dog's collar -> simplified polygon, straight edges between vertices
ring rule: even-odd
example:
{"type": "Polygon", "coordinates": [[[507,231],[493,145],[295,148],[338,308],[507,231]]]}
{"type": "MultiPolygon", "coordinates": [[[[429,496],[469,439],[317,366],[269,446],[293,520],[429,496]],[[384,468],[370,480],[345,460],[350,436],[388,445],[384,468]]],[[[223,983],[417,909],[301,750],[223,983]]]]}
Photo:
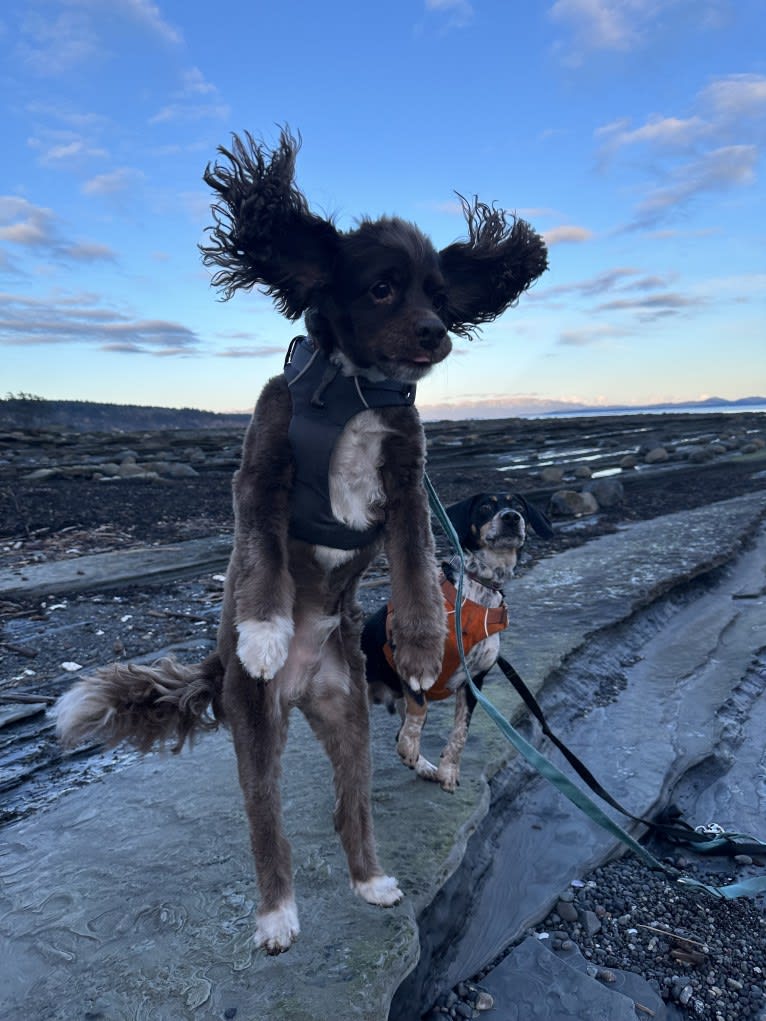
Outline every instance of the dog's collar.
{"type": "Polygon", "coordinates": [[[416,384],[386,378],[374,381],[360,373],[349,373],[345,371],[341,361],[328,358],[314,338],[309,335],[293,337],[286,354],[284,370],[291,388],[312,368],[317,372],[322,365],[322,373],[319,384],[311,397],[311,407],[323,409],[326,405],[325,395],[337,378],[348,381],[348,386],[352,387],[361,405],[359,410],[392,405],[413,405],[416,397],[416,384]]]}
{"type": "MultiPolygon", "coordinates": [[[[502,593],[503,589],[503,584],[486,578],[466,568],[464,575],[477,584],[483,587],[498,593],[502,593]]],[[[443,562],[441,566],[444,577],[454,585],[457,574],[459,570],[459,562],[457,557],[453,557],[450,561],[443,562]]]]}

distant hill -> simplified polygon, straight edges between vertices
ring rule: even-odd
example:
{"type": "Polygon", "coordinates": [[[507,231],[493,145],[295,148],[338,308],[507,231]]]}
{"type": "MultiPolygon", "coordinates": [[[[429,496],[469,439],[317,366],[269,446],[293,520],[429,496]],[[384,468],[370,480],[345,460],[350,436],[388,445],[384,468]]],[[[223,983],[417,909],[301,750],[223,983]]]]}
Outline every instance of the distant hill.
{"type": "Polygon", "coordinates": [[[583,415],[591,411],[600,415],[606,414],[618,415],[639,412],[649,414],[697,409],[701,411],[735,409],[745,412],[751,409],[761,409],[766,407],[766,397],[758,396],[751,396],[732,400],[716,397],[712,397],[702,400],[677,403],[663,403],[643,405],[639,407],[632,405],[597,406],[579,405],[566,408],[557,408],[547,413],[549,417],[556,416],[565,417],[572,414],[583,415]]]}
{"type": "Polygon", "coordinates": [[[157,407],[100,403],[80,401],[49,400],[26,394],[22,394],[0,399],[0,430],[51,428],[80,432],[126,432],[162,430],[191,430],[225,428],[243,428],[251,417],[247,414],[220,414],[188,408],[176,409],[157,407]]]}
{"type": "MultiPolygon", "coordinates": [[[[217,413],[188,408],[177,409],[135,405],[123,405],[82,401],[48,400],[29,394],[19,394],[0,399],[0,430],[51,428],[77,432],[130,432],[163,430],[244,429],[250,418],[249,414],[217,413]]],[[[680,404],[659,404],[638,408],[631,406],[593,407],[575,405],[546,412],[541,409],[537,414],[551,417],[583,416],[591,412],[600,415],[618,415],[640,411],[646,413],[696,409],[703,411],[758,408],[766,407],[766,397],[753,396],[734,400],[713,397],[708,399],[680,404]]],[[[471,418],[470,409],[466,409],[466,418],[471,418]]]]}

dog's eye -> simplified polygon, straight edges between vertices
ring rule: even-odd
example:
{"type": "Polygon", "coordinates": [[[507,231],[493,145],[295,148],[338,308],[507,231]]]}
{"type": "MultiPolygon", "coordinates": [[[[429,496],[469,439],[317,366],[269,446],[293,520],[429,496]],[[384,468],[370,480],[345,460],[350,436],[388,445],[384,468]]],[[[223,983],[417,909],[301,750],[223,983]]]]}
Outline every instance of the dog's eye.
{"type": "Polygon", "coordinates": [[[377,282],[371,287],[369,292],[374,299],[380,301],[387,299],[393,294],[393,288],[388,282],[384,281],[377,282]]]}

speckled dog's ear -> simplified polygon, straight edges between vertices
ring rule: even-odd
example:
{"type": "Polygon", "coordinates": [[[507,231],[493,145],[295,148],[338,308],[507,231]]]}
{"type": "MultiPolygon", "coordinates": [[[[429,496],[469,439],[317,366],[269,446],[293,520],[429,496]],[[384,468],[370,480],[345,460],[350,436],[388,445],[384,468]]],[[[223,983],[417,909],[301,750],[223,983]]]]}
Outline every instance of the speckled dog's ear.
{"type": "Polygon", "coordinates": [[[514,494],[513,499],[519,503],[522,509],[522,513],[525,519],[539,537],[547,539],[552,538],[555,534],[547,515],[527,502],[520,494],[514,494]]]}
{"type": "Polygon", "coordinates": [[[209,243],[200,247],[205,265],[220,267],[211,280],[221,290],[226,300],[240,288],[249,289],[260,283],[274,298],[278,310],[294,321],[311,305],[316,294],[327,284],[341,237],[332,223],[310,211],[305,197],[294,183],[295,160],[301,143],[285,129],[281,132],[279,144],[271,151],[246,132],[244,142],[234,134],[231,151],[221,146],[218,151],[229,162],[206,167],[204,181],[221,197],[212,207],[214,226],[208,228],[209,243]]]}
{"type": "Polygon", "coordinates": [[[476,197],[472,204],[459,195],[468,227],[468,240],[453,243],[439,253],[440,267],[447,283],[447,306],[442,314],[452,332],[468,337],[480,324],[492,321],[514,303],[523,291],[547,269],[547,250],[543,240],[526,221],[513,217],[509,220],[505,212],[480,202],[476,197]]]}

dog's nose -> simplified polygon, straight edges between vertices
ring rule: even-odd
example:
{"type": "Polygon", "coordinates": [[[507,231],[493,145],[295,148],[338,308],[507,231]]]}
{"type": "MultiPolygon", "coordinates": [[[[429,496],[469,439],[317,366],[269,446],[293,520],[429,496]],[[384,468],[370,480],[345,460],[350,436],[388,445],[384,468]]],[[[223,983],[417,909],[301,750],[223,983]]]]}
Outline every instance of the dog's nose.
{"type": "Polygon", "coordinates": [[[525,526],[523,516],[518,512],[510,508],[505,508],[500,511],[500,517],[507,526],[514,527],[522,534],[525,526]]]}
{"type": "Polygon", "coordinates": [[[436,349],[442,341],[446,335],[447,331],[443,323],[439,320],[435,318],[428,318],[420,321],[416,328],[416,335],[420,344],[425,350],[432,351],[436,349]]]}

